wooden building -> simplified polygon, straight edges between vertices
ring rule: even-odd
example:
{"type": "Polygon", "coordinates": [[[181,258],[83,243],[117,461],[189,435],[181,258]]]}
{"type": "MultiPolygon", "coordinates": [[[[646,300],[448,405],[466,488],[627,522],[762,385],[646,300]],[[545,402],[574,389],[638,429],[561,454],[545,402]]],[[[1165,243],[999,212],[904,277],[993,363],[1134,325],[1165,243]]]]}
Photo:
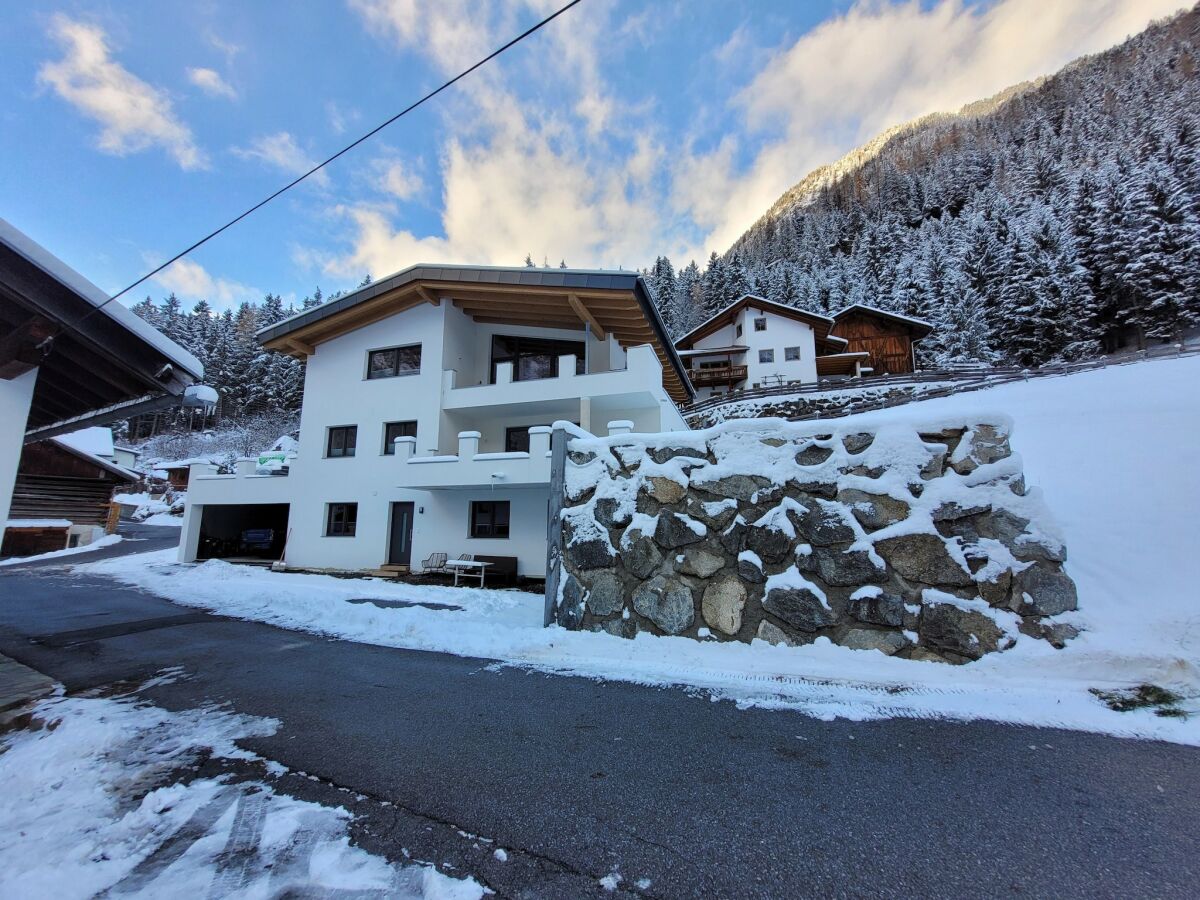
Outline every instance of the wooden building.
{"type": "Polygon", "coordinates": [[[71,446],[64,441],[52,439],[23,445],[0,556],[20,556],[51,551],[87,543],[103,531],[108,519],[110,499],[114,489],[137,481],[136,475],[109,461],[71,446]]]}
{"type": "Polygon", "coordinates": [[[865,375],[869,369],[871,374],[901,374],[916,371],[914,345],[934,330],[931,323],[861,304],[854,304],[834,314],[835,325],[831,333],[848,341],[845,350],[849,353],[867,353],[869,358],[863,369],[865,375]]]}

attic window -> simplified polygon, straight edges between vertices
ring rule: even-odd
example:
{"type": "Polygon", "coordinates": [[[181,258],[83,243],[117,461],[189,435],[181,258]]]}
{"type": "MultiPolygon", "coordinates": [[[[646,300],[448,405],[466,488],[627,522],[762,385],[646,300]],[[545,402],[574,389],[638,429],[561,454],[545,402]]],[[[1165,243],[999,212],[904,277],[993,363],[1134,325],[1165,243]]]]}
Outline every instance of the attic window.
{"type": "Polygon", "coordinates": [[[739,322],[736,326],[736,337],[740,338],[743,334],[743,326],[739,322]]]}
{"type": "Polygon", "coordinates": [[[367,379],[371,380],[419,373],[421,364],[421,344],[410,346],[371,351],[368,355],[367,379]]]}
{"type": "Polygon", "coordinates": [[[754,324],[754,330],[757,332],[761,332],[767,330],[767,318],[764,316],[754,318],[753,322],[754,324]]]}

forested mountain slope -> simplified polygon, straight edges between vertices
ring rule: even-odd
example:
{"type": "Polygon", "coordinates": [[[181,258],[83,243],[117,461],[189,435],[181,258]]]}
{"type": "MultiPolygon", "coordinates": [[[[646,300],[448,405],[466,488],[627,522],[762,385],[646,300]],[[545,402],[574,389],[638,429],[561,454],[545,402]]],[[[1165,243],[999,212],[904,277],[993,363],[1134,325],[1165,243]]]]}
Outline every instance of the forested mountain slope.
{"type": "Polygon", "coordinates": [[[833,165],[820,168],[787,192],[722,258],[714,254],[703,272],[694,263],[678,271],[662,256],[647,273],[669,327],[680,334],[746,291],[824,313],[859,301],[932,320],[939,328],[922,346],[927,362],[1001,359],[1026,365],[1090,355],[1129,342],[1174,339],[1200,319],[1200,63],[1200,12],[1194,9],[1152,27],[1107,52],[1078,60],[1051,77],[1019,86],[953,114],[935,114],[886,133],[833,165]]]}

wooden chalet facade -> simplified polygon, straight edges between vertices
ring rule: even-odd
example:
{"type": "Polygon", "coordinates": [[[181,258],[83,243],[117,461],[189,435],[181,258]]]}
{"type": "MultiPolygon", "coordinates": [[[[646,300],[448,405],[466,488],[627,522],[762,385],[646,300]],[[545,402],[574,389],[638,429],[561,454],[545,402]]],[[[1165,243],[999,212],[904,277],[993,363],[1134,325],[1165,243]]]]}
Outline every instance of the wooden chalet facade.
{"type": "Polygon", "coordinates": [[[867,363],[871,374],[906,374],[916,371],[914,345],[929,334],[934,328],[927,322],[857,303],[834,314],[835,325],[831,333],[847,341],[846,353],[867,353],[867,363]]]}
{"type": "Polygon", "coordinates": [[[0,552],[2,556],[25,555],[63,549],[73,540],[83,543],[97,529],[102,529],[108,521],[111,497],[115,488],[136,482],[136,476],[102,459],[74,449],[59,441],[53,439],[24,445],[11,500],[8,526],[0,552]]]}

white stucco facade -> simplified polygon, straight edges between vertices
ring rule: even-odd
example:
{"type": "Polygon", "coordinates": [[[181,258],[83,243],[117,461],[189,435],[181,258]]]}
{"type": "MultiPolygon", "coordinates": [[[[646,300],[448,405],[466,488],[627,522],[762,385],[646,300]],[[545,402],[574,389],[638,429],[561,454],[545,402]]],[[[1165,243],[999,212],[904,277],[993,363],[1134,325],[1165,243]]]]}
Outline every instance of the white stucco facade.
{"type": "Polygon", "coordinates": [[[4,428],[0,430],[0,536],[3,532],[3,525],[9,518],[12,495],[22,452],[24,436],[37,377],[37,369],[33,369],[15,378],[6,380],[0,378],[0,422],[6,423],[4,428]]]}
{"type": "Polygon", "coordinates": [[[287,476],[256,476],[250,463],[236,475],[217,475],[212,467],[193,466],[179,558],[196,559],[204,508],[217,505],[289,504],[285,561],[291,567],[371,571],[388,562],[393,502],[414,503],[410,565],[419,570],[421,560],[435,552],[516,557],[521,576],[544,578],[550,470],[548,425],[559,419],[604,435],[609,421],[632,420],[637,431],[679,430],[687,427],[663,385],[660,362],[649,345],[622,349],[610,335],[601,341],[584,331],[477,323],[451,303],[423,304],[319,344],[308,358],[298,452],[287,476]],[[491,346],[495,334],[585,343],[585,372],[576,375],[575,356],[559,356],[558,377],[513,381],[511,362],[499,362],[492,373],[491,346]],[[420,371],[392,377],[367,379],[368,354],[373,350],[420,345],[420,371]],[[504,538],[470,537],[470,511],[472,501],[507,501],[510,533],[504,538]],[[352,537],[326,535],[328,505],[357,503],[356,531],[352,537]],[[357,445],[353,456],[329,456],[329,428],[354,426],[357,445]],[[416,422],[416,435],[393,442],[395,452],[385,452],[385,428],[395,422],[416,422]],[[529,431],[529,451],[506,450],[507,429],[529,431]]]}
{"type": "Polygon", "coordinates": [[[745,377],[733,383],[716,386],[703,384],[700,378],[695,378],[698,397],[702,399],[718,391],[758,387],[781,379],[785,382],[812,383],[817,381],[816,342],[813,328],[808,323],[749,304],[739,309],[730,321],[711,333],[681,348],[691,370],[726,366],[745,367],[745,377]],[[706,349],[713,353],[699,353],[706,349]]]}

